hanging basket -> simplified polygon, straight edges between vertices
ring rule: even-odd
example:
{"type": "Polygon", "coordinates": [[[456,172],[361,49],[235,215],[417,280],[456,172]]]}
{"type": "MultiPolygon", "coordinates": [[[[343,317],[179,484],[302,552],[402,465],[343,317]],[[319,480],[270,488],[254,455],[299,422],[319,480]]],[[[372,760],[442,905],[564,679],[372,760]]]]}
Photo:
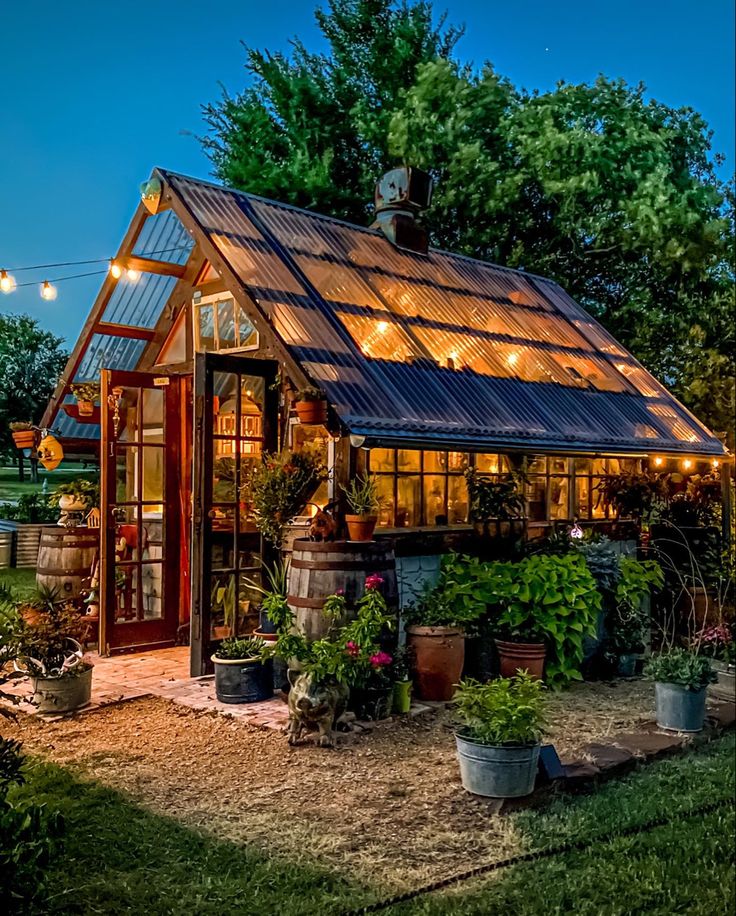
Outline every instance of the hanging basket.
{"type": "Polygon", "coordinates": [[[327,419],[327,404],[326,400],[311,400],[307,401],[295,401],[294,408],[300,423],[306,425],[322,425],[326,423],[327,419]]]}
{"type": "Polygon", "coordinates": [[[81,399],[82,400],[77,400],[77,404],[79,416],[84,417],[90,417],[94,415],[95,405],[93,401],[81,399]]]}
{"type": "Polygon", "coordinates": [[[35,431],[32,429],[12,432],[12,437],[17,449],[21,450],[28,449],[33,449],[35,444],[35,431]]]}

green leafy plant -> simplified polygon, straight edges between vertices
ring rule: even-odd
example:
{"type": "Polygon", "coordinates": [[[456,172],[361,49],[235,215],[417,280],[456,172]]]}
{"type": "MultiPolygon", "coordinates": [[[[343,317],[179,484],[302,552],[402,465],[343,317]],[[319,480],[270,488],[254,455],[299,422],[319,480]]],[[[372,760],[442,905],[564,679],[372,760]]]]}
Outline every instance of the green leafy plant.
{"type": "Polygon", "coordinates": [[[33,429],[33,423],[26,421],[14,421],[9,423],[9,427],[12,432],[17,432],[28,431],[33,429]]]}
{"type": "Polygon", "coordinates": [[[87,658],[81,659],[77,641],[85,632],[87,625],[73,604],[65,601],[60,603],[51,599],[44,603],[32,624],[22,624],[18,635],[17,658],[19,666],[32,677],[57,678],[78,676],[93,667],[87,658]]]}
{"type": "Polygon", "coordinates": [[[295,398],[296,402],[316,402],[325,400],[326,398],[325,392],[318,388],[313,386],[307,386],[297,391],[295,398]]]}
{"type": "Polygon", "coordinates": [[[664,512],[670,493],[670,477],[667,473],[646,472],[640,473],[628,472],[617,475],[612,475],[602,479],[596,487],[605,508],[612,508],[617,518],[631,518],[649,523],[664,512]]]}
{"type": "Polygon", "coordinates": [[[100,396],[100,382],[88,381],[87,382],[75,383],[70,386],[71,393],[75,397],[77,401],[89,401],[94,403],[98,401],[100,396]]]}
{"type": "Polygon", "coordinates": [[[470,468],[465,471],[469,500],[469,512],[472,522],[485,523],[492,520],[507,520],[523,518],[525,513],[523,490],[524,476],[517,472],[511,472],[496,479],[480,475],[476,468],[470,468]]]}
{"type": "Polygon", "coordinates": [[[85,510],[98,506],[100,501],[100,487],[98,481],[85,478],[78,478],[78,479],[60,484],[52,493],[49,499],[49,505],[58,509],[58,505],[59,499],[63,496],[72,496],[77,498],[84,503],[85,510]]]}
{"type": "Polygon", "coordinates": [[[232,638],[223,640],[221,644],[215,649],[214,657],[225,660],[243,660],[263,658],[266,645],[265,641],[258,637],[250,637],[246,638],[232,638]]]}
{"type": "Polygon", "coordinates": [[[471,592],[472,586],[470,580],[460,584],[453,580],[446,581],[441,577],[437,584],[426,583],[419,595],[404,608],[402,615],[406,625],[435,627],[439,626],[460,627],[465,628],[477,621],[486,610],[486,605],[479,597],[471,592]]]}
{"type": "Polygon", "coordinates": [[[458,716],[462,724],[461,735],[486,745],[532,745],[538,743],[543,733],[544,719],[544,686],[542,682],[529,676],[525,671],[512,678],[501,678],[484,683],[466,678],[459,683],[454,699],[458,716]]]}
{"type": "Polygon", "coordinates": [[[717,680],[717,674],[713,670],[708,658],[691,650],[680,648],[676,648],[667,652],[652,656],[644,667],[644,676],[656,682],[674,684],[691,691],[698,691],[717,680]]]}
{"type": "Polygon", "coordinates": [[[614,594],[614,605],[608,614],[606,620],[606,627],[608,634],[606,651],[609,656],[617,657],[624,654],[644,652],[646,640],[650,627],[650,617],[645,601],[653,589],[663,588],[664,582],[664,573],[659,563],[653,560],[640,561],[631,557],[622,556],[618,558],[620,575],[614,594]]]}
{"type": "Polygon", "coordinates": [[[280,545],[285,527],[304,509],[309,499],[323,481],[327,479],[327,470],[317,457],[309,453],[285,451],[264,455],[262,461],[249,471],[242,488],[242,494],[259,529],[266,539],[275,545],[280,545]]]}
{"type": "Polygon", "coordinates": [[[262,574],[261,581],[253,578],[245,578],[245,584],[261,595],[261,610],[277,630],[288,631],[293,623],[293,615],[287,604],[287,592],[289,572],[289,560],[277,560],[271,565],[262,562],[262,574]]]}
{"type": "Polygon", "coordinates": [[[50,506],[46,498],[36,493],[26,493],[19,496],[15,503],[0,503],[0,518],[23,523],[41,524],[56,521],[59,515],[58,504],[50,506]]]}
{"type": "Polygon", "coordinates": [[[359,475],[352,479],[347,488],[343,488],[348,504],[353,514],[361,516],[372,516],[380,509],[381,501],[378,490],[378,482],[375,476],[367,474],[363,476],[359,475]]]}
{"type": "Polygon", "coordinates": [[[613,593],[621,577],[620,556],[616,551],[608,538],[601,538],[597,540],[583,540],[574,545],[584,558],[587,566],[594,578],[599,589],[603,592],[613,593]]]}

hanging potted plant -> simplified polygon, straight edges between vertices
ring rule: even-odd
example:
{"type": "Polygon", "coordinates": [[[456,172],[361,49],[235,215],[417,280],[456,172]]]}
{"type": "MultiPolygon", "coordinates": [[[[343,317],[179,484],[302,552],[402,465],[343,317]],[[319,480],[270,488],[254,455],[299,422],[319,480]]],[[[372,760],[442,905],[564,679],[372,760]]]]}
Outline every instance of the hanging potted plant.
{"type": "Polygon", "coordinates": [[[90,702],[93,665],[84,655],[78,638],[85,627],[72,605],[49,603],[33,621],[32,625],[25,625],[21,631],[15,667],[30,677],[33,689],[32,699],[41,713],[59,713],[72,711],[90,702]]]}
{"type": "Polygon", "coordinates": [[[345,515],[345,520],[348,530],[348,537],[350,541],[367,542],[372,541],[381,503],[376,476],[366,474],[352,479],[348,487],[343,489],[351,513],[345,515]]]}
{"type": "Polygon", "coordinates": [[[71,385],[71,392],[77,402],[79,415],[88,417],[93,415],[96,402],[99,400],[100,392],[100,385],[98,382],[88,381],[89,382],[76,383],[71,385]]]}
{"type": "Polygon", "coordinates": [[[215,651],[211,658],[215,668],[215,683],[217,699],[222,702],[231,704],[254,703],[273,697],[273,675],[271,658],[264,658],[265,643],[262,639],[255,637],[243,638],[225,639],[215,651]]]}
{"type": "Polygon", "coordinates": [[[327,403],[325,393],[320,389],[312,386],[308,386],[299,390],[296,395],[294,403],[294,409],[301,424],[308,425],[324,425],[327,420],[327,403]]]}
{"type": "Polygon", "coordinates": [[[33,426],[30,422],[22,421],[12,422],[9,425],[16,448],[20,450],[33,449],[35,444],[35,431],[33,426]]]}
{"type": "Polygon", "coordinates": [[[717,677],[708,658],[690,649],[677,648],[652,657],[645,666],[644,675],[655,683],[656,721],[660,728],[684,732],[699,732],[704,725],[707,685],[716,681],[717,677]]]}
{"type": "Polygon", "coordinates": [[[454,698],[461,726],[455,733],[462,785],[469,792],[486,797],[509,798],[527,796],[533,791],[537,772],[543,723],[543,684],[525,672],[511,678],[500,678],[484,684],[471,680],[461,680],[454,698]]]}

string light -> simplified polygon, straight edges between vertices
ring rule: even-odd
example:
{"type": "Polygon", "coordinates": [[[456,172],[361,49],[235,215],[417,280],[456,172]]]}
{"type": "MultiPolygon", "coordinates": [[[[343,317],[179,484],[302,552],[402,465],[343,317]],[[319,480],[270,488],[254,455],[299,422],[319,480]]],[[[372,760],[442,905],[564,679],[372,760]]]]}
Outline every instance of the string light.
{"type": "Polygon", "coordinates": [[[41,286],[41,297],[46,300],[52,300],[56,299],[57,295],[57,291],[56,287],[51,284],[47,279],[41,286]]]}
{"type": "Polygon", "coordinates": [[[654,464],[656,467],[660,467],[664,464],[664,459],[660,456],[658,456],[654,458],[654,464]]]}
{"type": "Polygon", "coordinates": [[[131,282],[136,283],[140,278],[141,272],[132,268],[127,268],[126,273],[127,279],[131,282]]]}
{"type": "Polygon", "coordinates": [[[690,470],[693,466],[693,461],[687,458],[683,460],[682,465],[683,470],[690,470]]]}
{"type": "Polygon", "coordinates": [[[110,264],[110,273],[114,279],[119,279],[122,275],[123,269],[117,261],[111,259],[110,264]]]}
{"type": "Polygon", "coordinates": [[[0,290],[6,294],[11,293],[16,287],[16,282],[12,275],[11,275],[4,269],[0,271],[0,290]]]}
{"type": "Polygon", "coordinates": [[[720,461],[716,458],[715,457],[712,461],[712,466],[715,470],[716,469],[720,466],[720,461]]]}

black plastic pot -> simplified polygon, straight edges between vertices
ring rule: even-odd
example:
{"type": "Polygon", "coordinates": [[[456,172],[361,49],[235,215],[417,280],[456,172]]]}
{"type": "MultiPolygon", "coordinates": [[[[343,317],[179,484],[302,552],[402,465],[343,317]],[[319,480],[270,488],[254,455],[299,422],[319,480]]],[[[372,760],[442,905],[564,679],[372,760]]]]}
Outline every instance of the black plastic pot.
{"type": "Polygon", "coordinates": [[[212,656],[215,669],[215,683],[217,699],[222,702],[232,704],[253,703],[270,699],[273,695],[273,665],[270,659],[264,662],[259,659],[226,660],[212,656]]]}
{"type": "Polygon", "coordinates": [[[351,688],[348,705],[348,709],[354,712],[357,719],[364,721],[376,721],[389,718],[391,711],[393,692],[393,686],[379,688],[351,688]]]}

